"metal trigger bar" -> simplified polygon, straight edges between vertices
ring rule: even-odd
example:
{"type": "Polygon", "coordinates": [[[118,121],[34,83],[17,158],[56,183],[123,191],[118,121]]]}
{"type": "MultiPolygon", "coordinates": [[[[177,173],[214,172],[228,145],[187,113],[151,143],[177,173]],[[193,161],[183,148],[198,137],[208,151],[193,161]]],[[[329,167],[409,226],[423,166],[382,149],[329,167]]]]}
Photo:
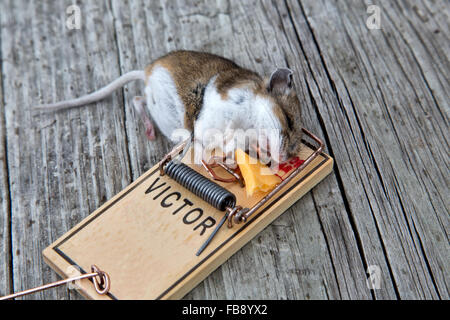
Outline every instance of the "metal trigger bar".
{"type": "Polygon", "coordinates": [[[206,160],[201,160],[203,166],[208,173],[211,177],[214,180],[227,183],[238,182],[242,188],[246,185],[242,177],[239,173],[239,168],[234,169],[230,166],[225,163],[224,164],[224,159],[225,158],[221,159],[217,157],[214,157],[210,159],[214,162],[210,164],[205,161],[206,160]],[[223,178],[219,176],[214,172],[213,168],[219,166],[232,176],[231,178],[223,178]]]}
{"type": "Polygon", "coordinates": [[[59,286],[79,280],[86,279],[92,279],[95,289],[98,294],[103,295],[109,292],[110,286],[110,280],[109,276],[106,272],[102,271],[96,266],[92,264],[91,269],[91,273],[81,275],[58,281],[48,284],[37,287],[12,294],[1,297],[0,296],[0,300],[7,300],[12,299],[30,294],[59,286]]]}

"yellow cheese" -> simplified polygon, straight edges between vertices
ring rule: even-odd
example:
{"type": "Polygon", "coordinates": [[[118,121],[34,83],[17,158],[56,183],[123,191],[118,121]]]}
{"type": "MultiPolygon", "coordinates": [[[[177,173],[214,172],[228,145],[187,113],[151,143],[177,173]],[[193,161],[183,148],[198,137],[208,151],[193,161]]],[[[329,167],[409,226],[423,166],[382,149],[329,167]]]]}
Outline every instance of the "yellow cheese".
{"type": "Polygon", "coordinates": [[[263,164],[258,160],[251,157],[241,149],[236,149],[236,160],[240,169],[242,175],[245,182],[246,191],[248,196],[252,196],[254,193],[259,191],[264,192],[268,192],[272,190],[277,184],[281,182],[281,179],[275,175],[273,173],[268,167],[263,164]]]}

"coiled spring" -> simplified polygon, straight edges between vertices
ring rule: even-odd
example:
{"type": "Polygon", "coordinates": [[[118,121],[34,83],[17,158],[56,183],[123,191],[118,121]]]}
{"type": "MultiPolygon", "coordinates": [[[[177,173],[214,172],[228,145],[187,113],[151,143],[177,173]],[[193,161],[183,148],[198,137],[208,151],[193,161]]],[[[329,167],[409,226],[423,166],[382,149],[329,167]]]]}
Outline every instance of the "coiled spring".
{"type": "Polygon", "coordinates": [[[176,163],[172,161],[169,161],[164,168],[166,174],[184,187],[214,207],[219,210],[224,211],[228,208],[234,208],[236,201],[235,195],[216,183],[208,179],[183,163],[176,163]]]}

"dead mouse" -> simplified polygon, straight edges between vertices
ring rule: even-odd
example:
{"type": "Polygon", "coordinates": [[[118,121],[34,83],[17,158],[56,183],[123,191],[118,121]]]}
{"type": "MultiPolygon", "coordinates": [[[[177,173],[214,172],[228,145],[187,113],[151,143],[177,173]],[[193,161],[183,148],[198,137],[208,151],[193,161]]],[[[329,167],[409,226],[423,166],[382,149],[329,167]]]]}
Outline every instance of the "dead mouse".
{"type": "Polygon", "coordinates": [[[269,78],[264,79],[254,72],[240,67],[230,60],[213,54],[183,50],[172,52],[155,60],[142,71],[132,71],[123,75],[108,85],[97,91],[82,97],[57,103],[37,106],[41,110],[58,110],[85,105],[98,101],[110,95],[130,81],[141,80],[145,82],[145,97],[135,97],[133,103],[136,110],[142,119],[146,128],[147,137],[152,141],[155,137],[155,132],[147,112],[163,134],[172,141],[174,129],[184,128],[194,136],[197,141],[203,141],[210,131],[230,132],[239,129],[271,130],[276,132],[275,138],[266,136],[265,139],[278,139],[279,151],[275,160],[280,162],[298,154],[301,146],[301,112],[300,103],[293,87],[291,70],[284,68],[276,69],[269,78]]]}

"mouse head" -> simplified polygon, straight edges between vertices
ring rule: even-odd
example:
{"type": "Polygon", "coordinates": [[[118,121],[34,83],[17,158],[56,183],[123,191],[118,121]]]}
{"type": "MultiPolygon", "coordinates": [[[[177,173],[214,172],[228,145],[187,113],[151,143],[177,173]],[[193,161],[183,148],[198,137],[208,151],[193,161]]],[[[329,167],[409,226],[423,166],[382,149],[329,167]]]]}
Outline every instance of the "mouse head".
{"type": "MultiPolygon", "coordinates": [[[[293,73],[290,69],[284,68],[279,68],[273,72],[269,79],[266,80],[265,85],[266,94],[270,96],[272,101],[272,111],[279,125],[279,136],[278,147],[279,161],[284,161],[291,157],[298,155],[301,147],[302,126],[301,119],[301,108],[299,100],[293,87],[292,77],[293,73]]],[[[272,154],[274,153],[272,149],[272,154]]]]}

